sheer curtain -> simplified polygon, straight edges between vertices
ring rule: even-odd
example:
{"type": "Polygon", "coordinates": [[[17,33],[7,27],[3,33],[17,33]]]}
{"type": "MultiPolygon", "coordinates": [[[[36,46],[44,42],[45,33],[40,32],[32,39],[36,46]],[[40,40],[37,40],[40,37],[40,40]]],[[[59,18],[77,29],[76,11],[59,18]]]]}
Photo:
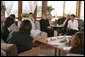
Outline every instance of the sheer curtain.
{"type": "Polygon", "coordinates": [[[28,13],[30,11],[29,6],[29,1],[22,1],[22,12],[24,13],[28,13]]]}
{"type": "Polygon", "coordinates": [[[27,13],[32,12],[33,14],[37,5],[37,1],[23,1],[23,5],[22,10],[23,13],[27,13]]]}
{"type": "Polygon", "coordinates": [[[37,1],[29,1],[29,3],[30,9],[29,7],[30,11],[30,12],[34,13],[35,10],[37,5],[37,1]]]}
{"type": "Polygon", "coordinates": [[[14,1],[5,1],[6,10],[7,16],[11,13],[11,10],[14,3],[14,1]]]}

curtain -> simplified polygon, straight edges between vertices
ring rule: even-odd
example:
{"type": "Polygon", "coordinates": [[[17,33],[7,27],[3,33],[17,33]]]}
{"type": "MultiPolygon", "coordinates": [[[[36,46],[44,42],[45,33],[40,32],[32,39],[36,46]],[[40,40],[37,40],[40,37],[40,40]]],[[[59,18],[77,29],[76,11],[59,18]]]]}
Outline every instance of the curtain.
{"type": "Polygon", "coordinates": [[[35,9],[37,5],[37,1],[23,1],[23,7],[22,5],[23,13],[29,13],[30,12],[34,13],[35,9]]]}
{"type": "Polygon", "coordinates": [[[34,13],[35,10],[37,5],[37,1],[29,1],[30,12],[34,13]]]}
{"type": "Polygon", "coordinates": [[[29,1],[21,1],[23,2],[22,9],[23,14],[24,13],[28,13],[30,10],[29,5],[29,1]]]}
{"type": "MultiPolygon", "coordinates": [[[[5,1],[6,11],[6,12],[8,16],[11,12],[12,7],[14,3],[14,1],[5,1]]],[[[16,7],[16,6],[15,5],[15,7],[16,7]]]]}
{"type": "Polygon", "coordinates": [[[5,2],[3,1],[0,2],[4,5],[5,5],[5,2]]]}

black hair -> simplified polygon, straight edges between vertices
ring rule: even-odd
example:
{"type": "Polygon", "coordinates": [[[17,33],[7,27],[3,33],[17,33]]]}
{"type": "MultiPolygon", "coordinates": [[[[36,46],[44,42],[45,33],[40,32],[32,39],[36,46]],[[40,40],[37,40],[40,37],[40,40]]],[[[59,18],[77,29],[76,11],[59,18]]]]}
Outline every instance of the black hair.
{"type": "Polygon", "coordinates": [[[25,20],[21,22],[20,29],[18,30],[23,31],[29,31],[30,32],[32,28],[32,26],[29,20],[25,20]]]}
{"type": "Polygon", "coordinates": [[[71,16],[76,17],[74,14],[71,14],[71,16]]]}
{"type": "Polygon", "coordinates": [[[8,16],[4,22],[5,26],[8,27],[10,26],[15,22],[13,18],[9,17],[8,16]]]}
{"type": "Polygon", "coordinates": [[[10,17],[15,18],[15,14],[10,14],[9,18],[10,17]]]}
{"type": "Polygon", "coordinates": [[[33,15],[33,13],[31,12],[27,15],[33,15]]]}
{"type": "Polygon", "coordinates": [[[28,15],[28,18],[31,14],[34,19],[34,16],[32,12],[31,11],[28,15]]]}

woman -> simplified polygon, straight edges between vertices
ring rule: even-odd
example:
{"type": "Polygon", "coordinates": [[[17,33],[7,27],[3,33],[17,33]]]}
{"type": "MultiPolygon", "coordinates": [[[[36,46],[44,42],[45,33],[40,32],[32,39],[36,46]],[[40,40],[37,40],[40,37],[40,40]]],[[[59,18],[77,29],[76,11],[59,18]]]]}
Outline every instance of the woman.
{"type": "Polygon", "coordinates": [[[17,47],[18,53],[20,53],[31,49],[32,47],[32,41],[33,39],[30,35],[32,34],[30,33],[32,28],[31,24],[29,20],[25,20],[23,21],[22,21],[20,26],[19,31],[12,32],[10,33],[8,39],[7,37],[7,42],[10,43],[15,44],[17,47]]]}
{"type": "Polygon", "coordinates": [[[4,22],[4,24],[1,28],[1,37],[6,43],[6,40],[9,34],[12,30],[10,30],[10,26],[14,23],[14,19],[13,19],[9,17],[8,16],[4,22]]]}
{"type": "Polygon", "coordinates": [[[73,13],[71,16],[71,20],[68,21],[68,25],[67,26],[68,30],[67,35],[73,35],[77,32],[79,31],[78,26],[78,21],[74,18],[76,17],[73,13]]]}
{"type": "Polygon", "coordinates": [[[53,37],[54,36],[54,32],[51,28],[49,24],[49,20],[47,19],[47,15],[44,13],[41,20],[40,21],[40,27],[41,31],[47,32],[48,37],[53,37]]]}
{"type": "Polygon", "coordinates": [[[29,21],[30,21],[32,26],[31,35],[33,38],[37,38],[37,37],[41,32],[37,27],[36,29],[35,22],[35,21],[32,13],[29,13],[29,21]]]}
{"type": "Polygon", "coordinates": [[[76,35],[74,35],[79,41],[78,40],[79,43],[80,44],[72,48],[69,52],[69,54],[79,54],[84,55],[84,28],[85,27],[81,28],[81,31],[74,34],[76,35]]]}
{"type": "MultiPolygon", "coordinates": [[[[19,30],[18,29],[18,26],[17,28],[15,21],[10,27],[10,30],[15,31],[19,30]]],[[[15,20],[15,14],[10,14],[10,16],[9,17],[15,20]]]]}

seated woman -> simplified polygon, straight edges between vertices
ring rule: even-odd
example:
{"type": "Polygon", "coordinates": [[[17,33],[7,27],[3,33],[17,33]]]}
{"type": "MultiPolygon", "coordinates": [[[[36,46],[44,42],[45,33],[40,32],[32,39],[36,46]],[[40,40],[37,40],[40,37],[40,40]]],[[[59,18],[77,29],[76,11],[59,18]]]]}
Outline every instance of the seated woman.
{"type": "Polygon", "coordinates": [[[47,32],[48,37],[53,37],[54,36],[54,32],[51,28],[49,24],[49,20],[47,19],[47,15],[44,13],[43,12],[42,19],[40,21],[40,27],[41,31],[47,32]]]}
{"type": "MultiPolygon", "coordinates": [[[[15,31],[19,30],[18,29],[18,27],[15,22],[10,26],[10,30],[15,31]]],[[[10,16],[9,17],[15,20],[15,14],[10,14],[10,16]]]]}
{"type": "Polygon", "coordinates": [[[4,22],[4,24],[1,28],[1,37],[6,43],[6,40],[9,34],[12,30],[10,28],[14,22],[14,19],[9,17],[8,16],[4,22]]]}
{"type": "Polygon", "coordinates": [[[15,44],[17,48],[19,54],[20,53],[31,49],[33,44],[32,42],[33,38],[29,35],[31,35],[30,31],[31,33],[32,26],[29,20],[25,20],[23,21],[22,21],[20,26],[19,31],[15,31],[10,33],[8,39],[7,37],[7,42],[13,44],[15,44]]]}
{"type": "Polygon", "coordinates": [[[61,17],[55,22],[57,22],[56,27],[53,27],[53,29],[58,31],[58,33],[62,33],[62,35],[65,35],[66,33],[68,22],[70,19],[70,14],[67,14],[66,17],[61,17]]]}
{"type": "Polygon", "coordinates": [[[30,21],[32,26],[31,35],[33,38],[37,38],[41,32],[37,27],[36,29],[35,20],[33,16],[35,16],[31,13],[29,13],[29,21],[30,21]]]}
{"type": "Polygon", "coordinates": [[[77,32],[79,31],[78,26],[78,21],[74,18],[77,17],[73,14],[71,14],[71,20],[68,21],[67,29],[68,27],[67,31],[68,29],[67,34],[68,35],[73,35],[77,32]]]}
{"type": "Polygon", "coordinates": [[[76,46],[72,48],[71,49],[67,55],[70,54],[79,54],[84,55],[84,28],[81,28],[81,31],[76,33],[74,36],[79,40],[79,45],[76,46]]]}
{"type": "Polygon", "coordinates": [[[25,20],[29,20],[31,22],[32,28],[31,32],[31,36],[36,39],[36,37],[37,39],[41,32],[38,28],[36,28],[35,20],[32,13],[31,12],[28,14],[28,18],[24,19],[26,18],[22,19],[22,21],[25,20]]]}

